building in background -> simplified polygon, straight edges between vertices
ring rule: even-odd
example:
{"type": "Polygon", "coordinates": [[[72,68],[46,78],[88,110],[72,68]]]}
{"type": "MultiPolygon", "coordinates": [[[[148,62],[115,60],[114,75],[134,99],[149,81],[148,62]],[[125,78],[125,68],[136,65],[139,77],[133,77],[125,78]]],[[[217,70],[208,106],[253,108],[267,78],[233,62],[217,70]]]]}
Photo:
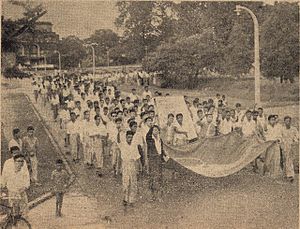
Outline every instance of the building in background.
{"type": "Polygon", "coordinates": [[[31,68],[36,69],[54,68],[54,65],[50,64],[47,64],[47,56],[53,53],[54,50],[56,50],[59,42],[59,35],[52,31],[53,24],[50,22],[40,22],[38,21],[34,28],[30,28],[26,31],[17,37],[17,41],[18,47],[16,54],[16,61],[18,66],[31,68]]]}

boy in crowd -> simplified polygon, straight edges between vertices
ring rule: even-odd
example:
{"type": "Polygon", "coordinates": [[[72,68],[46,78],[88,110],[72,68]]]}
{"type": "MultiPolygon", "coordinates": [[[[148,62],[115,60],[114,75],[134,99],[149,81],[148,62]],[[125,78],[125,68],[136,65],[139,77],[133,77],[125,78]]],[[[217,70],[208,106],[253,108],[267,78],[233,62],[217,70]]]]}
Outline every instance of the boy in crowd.
{"type": "Polygon", "coordinates": [[[169,114],[168,115],[167,123],[165,129],[166,127],[166,143],[172,145],[174,141],[175,128],[174,123],[174,115],[171,113],[169,114]]]}
{"type": "Polygon", "coordinates": [[[63,201],[64,192],[65,193],[67,188],[70,184],[70,179],[69,175],[63,168],[63,161],[60,159],[59,158],[56,162],[56,169],[52,172],[51,177],[51,179],[54,183],[54,191],[56,198],[56,215],[57,217],[61,217],[62,215],[61,213],[63,201]]]}

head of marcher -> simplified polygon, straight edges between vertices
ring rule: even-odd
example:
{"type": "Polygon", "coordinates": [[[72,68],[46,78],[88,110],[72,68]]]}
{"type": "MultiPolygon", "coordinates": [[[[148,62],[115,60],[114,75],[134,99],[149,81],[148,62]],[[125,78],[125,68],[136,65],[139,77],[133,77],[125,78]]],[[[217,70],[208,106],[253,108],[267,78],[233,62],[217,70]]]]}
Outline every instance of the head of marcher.
{"type": "Polygon", "coordinates": [[[14,128],[13,131],[13,138],[15,139],[19,139],[20,137],[20,129],[18,128],[14,128]]]}
{"type": "Polygon", "coordinates": [[[129,124],[130,130],[134,133],[136,133],[137,129],[137,122],[133,121],[132,120],[129,124]]]}
{"type": "Polygon", "coordinates": [[[34,135],[34,127],[32,126],[28,126],[27,131],[27,133],[29,137],[33,137],[34,135]]]}
{"type": "Polygon", "coordinates": [[[63,161],[61,159],[57,159],[56,162],[56,170],[58,171],[62,171],[63,167],[63,161]]]}
{"type": "Polygon", "coordinates": [[[178,113],[176,116],[177,123],[178,122],[181,126],[183,123],[183,114],[182,113],[178,113]]]}
{"type": "Polygon", "coordinates": [[[15,168],[17,172],[19,172],[24,164],[25,158],[25,156],[21,153],[19,149],[18,148],[18,153],[16,149],[13,155],[13,159],[15,164],[15,168]]]}
{"type": "Polygon", "coordinates": [[[268,123],[272,126],[274,127],[276,123],[276,116],[274,115],[269,115],[268,118],[268,123]]]}
{"type": "Polygon", "coordinates": [[[290,129],[291,127],[292,118],[289,116],[285,116],[284,119],[284,124],[287,129],[290,129]]]}
{"type": "Polygon", "coordinates": [[[134,133],[133,132],[129,130],[129,131],[126,132],[126,142],[130,145],[132,141],[134,133]]]}
{"type": "Polygon", "coordinates": [[[84,119],[88,121],[90,120],[90,111],[86,110],[85,112],[84,110],[84,119]]]}
{"type": "Polygon", "coordinates": [[[252,117],[252,114],[251,110],[247,110],[245,115],[248,121],[250,121],[252,117]]]}

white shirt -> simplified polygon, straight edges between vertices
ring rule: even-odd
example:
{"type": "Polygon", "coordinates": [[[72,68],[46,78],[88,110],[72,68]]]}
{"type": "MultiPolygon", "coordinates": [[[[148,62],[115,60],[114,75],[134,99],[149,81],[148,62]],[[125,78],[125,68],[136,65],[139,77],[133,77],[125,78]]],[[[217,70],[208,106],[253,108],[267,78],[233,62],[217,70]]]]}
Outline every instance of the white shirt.
{"type": "Polygon", "coordinates": [[[11,192],[15,193],[19,193],[20,190],[24,189],[29,188],[30,184],[30,178],[26,162],[24,160],[24,163],[20,171],[18,172],[15,171],[15,163],[13,158],[12,158],[5,161],[2,173],[1,182],[1,186],[3,187],[7,187],[8,191],[11,192]]]}
{"type": "Polygon", "coordinates": [[[142,97],[144,100],[149,94],[150,98],[152,98],[152,94],[151,91],[146,91],[148,92],[144,91],[143,90],[142,97]]]}
{"type": "Polygon", "coordinates": [[[97,126],[95,122],[94,123],[91,127],[90,131],[89,132],[89,136],[98,136],[96,135],[106,136],[107,134],[107,130],[105,126],[101,123],[97,126]]]}
{"type": "Polygon", "coordinates": [[[78,134],[79,132],[79,127],[80,129],[79,122],[80,121],[74,121],[76,122],[70,121],[66,124],[66,130],[67,134],[78,134]]]}
{"type": "Polygon", "coordinates": [[[266,141],[273,141],[280,140],[281,142],[282,138],[282,126],[279,124],[275,124],[274,127],[269,124],[267,126],[267,131],[265,133],[266,141]]]}
{"type": "Polygon", "coordinates": [[[59,103],[59,97],[57,96],[53,97],[51,99],[51,104],[54,105],[58,105],[59,103]]]}
{"type": "Polygon", "coordinates": [[[136,160],[140,158],[140,155],[138,151],[137,145],[132,142],[130,145],[126,141],[120,144],[121,156],[122,162],[126,164],[127,163],[133,160],[135,161],[136,160]]]}
{"type": "Polygon", "coordinates": [[[139,100],[139,97],[136,93],[135,95],[131,93],[129,96],[131,100],[132,101],[139,100]]]}
{"type": "Polygon", "coordinates": [[[243,135],[247,137],[252,135],[254,132],[256,128],[256,123],[251,119],[249,122],[246,117],[243,121],[244,122],[241,122],[242,131],[243,135]]]}
{"type": "Polygon", "coordinates": [[[69,120],[70,119],[70,115],[69,111],[68,111],[64,109],[60,110],[59,110],[58,114],[59,112],[59,118],[63,120],[64,121],[69,120]]]}
{"type": "Polygon", "coordinates": [[[15,146],[19,147],[20,151],[22,151],[22,147],[23,143],[21,139],[20,138],[18,143],[15,139],[12,139],[10,140],[8,145],[9,149],[9,151],[11,147],[15,146]]]}
{"type": "Polygon", "coordinates": [[[220,126],[220,133],[225,134],[223,135],[230,133],[232,131],[233,125],[232,121],[229,119],[230,120],[225,119],[221,121],[220,126]]]}

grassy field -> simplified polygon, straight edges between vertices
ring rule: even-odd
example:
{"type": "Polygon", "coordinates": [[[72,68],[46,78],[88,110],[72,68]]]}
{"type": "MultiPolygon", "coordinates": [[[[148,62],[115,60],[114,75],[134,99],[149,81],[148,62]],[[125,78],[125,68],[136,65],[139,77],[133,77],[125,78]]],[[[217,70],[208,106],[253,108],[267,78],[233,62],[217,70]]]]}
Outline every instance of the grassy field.
{"type": "MultiPolygon", "coordinates": [[[[244,79],[236,80],[228,78],[216,78],[214,79],[209,79],[200,84],[199,88],[191,90],[185,89],[159,88],[161,87],[151,86],[149,90],[155,91],[159,91],[163,93],[164,96],[167,92],[171,95],[186,95],[192,98],[198,97],[202,101],[208,97],[215,97],[216,93],[220,93],[222,95],[226,95],[229,103],[232,101],[234,102],[239,101],[246,106],[252,106],[254,103],[254,79],[244,79]]],[[[264,79],[261,82],[261,101],[267,106],[277,106],[282,105],[293,104],[298,103],[299,99],[299,80],[297,79],[294,84],[281,84],[278,82],[276,82],[264,79]]],[[[133,87],[138,87],[135,85],[129,84],[131,85],[120,85],[122,90],[129,91],[133,87]]],[[[144,89],[141,86],[137,88],[140,92],[144,89]]]]}

